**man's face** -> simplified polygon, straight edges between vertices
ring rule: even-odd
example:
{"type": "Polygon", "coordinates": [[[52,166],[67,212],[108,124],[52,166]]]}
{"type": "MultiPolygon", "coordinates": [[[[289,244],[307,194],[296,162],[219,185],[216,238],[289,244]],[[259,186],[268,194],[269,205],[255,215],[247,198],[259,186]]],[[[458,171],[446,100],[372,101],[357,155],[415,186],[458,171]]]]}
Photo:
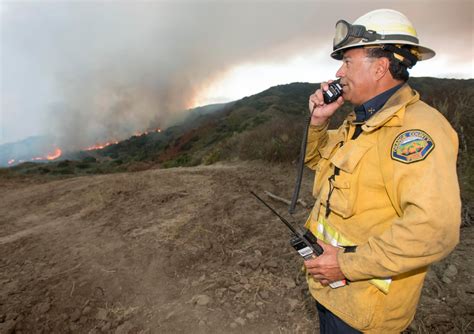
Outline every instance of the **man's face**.
{"type": "Polygon", "coordinates": [[[345,51],[343,57],[343,63],[335,75],[341,79],[341,83],[343,87],[343,96],[345,100],[357,105],[359,105],[367,101],[376,95],[375,90],[375,86],[376,82],[375,77],[375,65],[374,67],[375,59],[373,58],[368,58],[366,55],[366,51],[362,48],[356,48],[345,51]]]}

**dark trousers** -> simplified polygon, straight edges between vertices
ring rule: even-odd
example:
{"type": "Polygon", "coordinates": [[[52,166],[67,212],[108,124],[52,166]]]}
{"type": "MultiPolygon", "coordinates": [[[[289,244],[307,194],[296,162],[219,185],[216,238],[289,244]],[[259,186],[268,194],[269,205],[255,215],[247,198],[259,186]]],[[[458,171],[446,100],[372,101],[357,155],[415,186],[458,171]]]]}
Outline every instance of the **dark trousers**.
{"type": "Polygon", "coordinates": [[[319,317],[320,327],[320,334],[360,334],[363,333],[351,327],[327,309],[322,305],[316,302],[319,317]]]}

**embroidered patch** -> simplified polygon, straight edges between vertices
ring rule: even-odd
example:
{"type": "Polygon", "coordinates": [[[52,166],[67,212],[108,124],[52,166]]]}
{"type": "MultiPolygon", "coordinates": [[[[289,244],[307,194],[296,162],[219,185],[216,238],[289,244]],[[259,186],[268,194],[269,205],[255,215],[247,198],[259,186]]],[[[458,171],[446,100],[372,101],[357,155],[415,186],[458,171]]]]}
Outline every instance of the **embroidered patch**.
{"type": "Polygon", "coordinates": [[[408,164],[425,159],[428,155],[433,149],[435,145],[431,137],[425,132],[421,130],[412,129],[404,132],[397,136],[392,145],[391,154],[392,159],[408,164]]]}

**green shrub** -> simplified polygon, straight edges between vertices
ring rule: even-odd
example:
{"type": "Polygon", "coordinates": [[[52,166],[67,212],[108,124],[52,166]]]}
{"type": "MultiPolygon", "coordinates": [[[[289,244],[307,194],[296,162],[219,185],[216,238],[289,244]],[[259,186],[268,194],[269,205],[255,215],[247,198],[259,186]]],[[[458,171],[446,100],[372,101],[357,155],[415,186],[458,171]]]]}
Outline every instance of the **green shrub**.
{"type": "Polygon", "coordinates": [[[69,160],[66,160],[58,162],[56,166],[59,168],[63,168],[67,167],[71,165],[71,161],[69,160]]]}
{"type": "Polygon", "coordinates": [[[191,162],[191,158],[188,154],[184,154],[174,159],[163,162],[162,167],[167,168],[177,167],[182,166],[189,166],[191,162]]]}
{"type": "Polygon", "coordinates": [[[79,163],[77,163],[76,166],[78,169],[86,169],[90,167],[90,164],[82,162],[79,163]]]}
{"type": "Polygon", "coordinates": [[[84,158],[83,157],[82,162],[87,163],[93,163],[97,162],[97,159],[95,157],[89,156],[84,158]]]}
{"type": "Polygon", "coordinates": [[[74,174],[74,169],[68,168],[60,168],[51,170],[52,175],[53,174],[60,175],[67,175],[74,174]]]}
{"type": "Polygon", "coordinates": [[[252,130],[244,133],[239,137],[236,146],[238,158],[242,160],[254,160],[259,159],[276,162],[293,161],[298,157],[300,144],[303,132],[303,123],[300,118],[295,118],[283,117],[281,118],[276,118],[267,123],[252,130]]]}
{"type": "Polygon", "coordinates": [[[51,170],[47,167],[46,167],[41,166],[37,169],[40,174],[47,174],[51,172],[51,170]]]}
{"type": "Polygon", "coordinates": [[[203,157],[202,162],[205,165],[210,165],[215,163],[220,160],[220,151],[217,149],[215,149],[213,150],[203,157]]]}

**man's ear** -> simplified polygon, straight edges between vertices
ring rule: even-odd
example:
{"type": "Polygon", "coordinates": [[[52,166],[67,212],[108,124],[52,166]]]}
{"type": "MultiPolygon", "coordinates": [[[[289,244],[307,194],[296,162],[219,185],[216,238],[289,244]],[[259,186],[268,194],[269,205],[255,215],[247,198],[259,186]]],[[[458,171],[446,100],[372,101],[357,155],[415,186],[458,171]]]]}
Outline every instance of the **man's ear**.
{"type": "Polygon", "coordinates": [[[381,57],[376,59],[375,70],[375,78],[377,81],[381,79],[386,75],[390,73],[389,70],[390,62],[388,58],[384,57],[381,57]]]}

